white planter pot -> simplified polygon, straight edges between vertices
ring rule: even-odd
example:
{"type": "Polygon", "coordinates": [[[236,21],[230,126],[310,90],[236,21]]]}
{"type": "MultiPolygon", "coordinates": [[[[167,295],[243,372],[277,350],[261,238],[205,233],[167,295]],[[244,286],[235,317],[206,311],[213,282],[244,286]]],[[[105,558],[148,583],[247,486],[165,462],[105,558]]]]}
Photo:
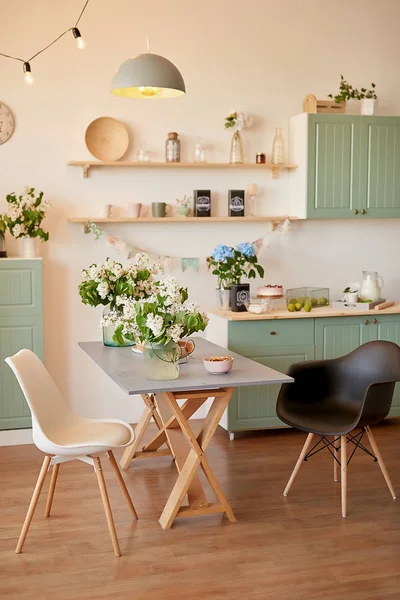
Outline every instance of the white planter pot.
{"type": "Polygon", "coordinates": [[[346,295],[346,302],[349,304],[356,304],[358,301],[359,296],[358,292],[353,293],[351,292],[347,292],[346,295]]]}
{"type": "Polygon", "coordinates": [[[26,237],[19,238],[19,253],[21,257],[26,258],[37,258],[36,244],[37,240],[34,238],[26,236],[26,237]]]}
{"type": "Polygon", "coordinates": [[[366,116],[370,116],[374,115],[375,107],[376,103],[376,99],[362,99],[361,102],[361,114],[366,116]]]}

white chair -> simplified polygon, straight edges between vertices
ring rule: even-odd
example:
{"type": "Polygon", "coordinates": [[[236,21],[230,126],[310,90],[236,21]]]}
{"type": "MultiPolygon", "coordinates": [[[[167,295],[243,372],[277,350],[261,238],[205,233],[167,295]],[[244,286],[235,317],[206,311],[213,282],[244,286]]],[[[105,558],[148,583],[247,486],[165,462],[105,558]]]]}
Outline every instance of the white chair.
{"type": "Polygon", "coordinates": [[[55,383],[39,358],[31,350],[23,349],[13,356],[5,359],[13,371],[23,392],[31,411],[32,419],[33,440],[38,449],[46,454],[32,497],[16,549],[16,553],[21,553],[39,498],[46,475],[52,465],[52,471],[45,512],[45,516],[49,518],[60,464],[67,461],[80,460],[93,466],[97,479],[115,554],[118,558],[121,555],[99,454],[106,453],[117,478],[122,491],[135,519],[138,519],[137,514],[111,449],[131,445],[134,439],[134,433],[130,425],[122,421],[113,419],[101,420],[83,418],[73,413],[61,395],[55,383]]]}

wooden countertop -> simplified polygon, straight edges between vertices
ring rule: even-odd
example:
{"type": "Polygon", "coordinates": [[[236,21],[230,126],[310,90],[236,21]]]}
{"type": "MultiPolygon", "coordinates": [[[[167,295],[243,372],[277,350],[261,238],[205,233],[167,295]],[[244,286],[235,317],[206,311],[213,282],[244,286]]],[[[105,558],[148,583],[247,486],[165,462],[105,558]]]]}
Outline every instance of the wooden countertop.
{"type": "Polygon", "coordinates": [[[216,309],[207,310],[210,315],[218,316],[229,321],[277,320],[278,319],[300,319],[328,317],[364,316],[368,315],[376,318],[380,316],[391,314],[400,314],[400,302],[393,306],[382,310],[368,310],[362,311],[333,309],[329,306],[316,308],[309,312],[302,311],[296,312],[290,312],[284,309],[275,310],[271,312],[262,314],[257,314],[246,312],[235,312],[216,309]]]}

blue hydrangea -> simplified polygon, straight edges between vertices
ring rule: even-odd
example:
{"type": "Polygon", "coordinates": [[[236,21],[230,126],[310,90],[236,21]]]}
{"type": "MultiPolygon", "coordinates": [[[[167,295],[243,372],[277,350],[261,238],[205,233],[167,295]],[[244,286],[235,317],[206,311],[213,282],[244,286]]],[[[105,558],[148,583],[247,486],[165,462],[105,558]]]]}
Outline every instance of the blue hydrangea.
{"type": "Polygon", "coordinates": [[[253,257],[256,255],[254,246],[250,243],[241,243],[237,245],[237,250],[249,258],[253,257]]]}
{"type": "Polygon", "coordinates": [[[214,250],[213,249],[212,257],[215,261],[219,262],[223,262],[228,258],[234,258],[234,249],[231,247],[223,244],[219,244],[221,245],[216,246],[214,250]]]}

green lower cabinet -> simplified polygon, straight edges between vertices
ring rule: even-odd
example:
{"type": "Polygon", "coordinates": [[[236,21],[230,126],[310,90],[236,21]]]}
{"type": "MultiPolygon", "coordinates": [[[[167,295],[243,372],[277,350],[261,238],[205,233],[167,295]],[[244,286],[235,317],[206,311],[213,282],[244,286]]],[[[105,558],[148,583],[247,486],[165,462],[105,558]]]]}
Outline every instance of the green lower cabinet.
{"type": "MultiPolygon", "coordinates": [[[[276,403],[280,385],[271,385],[244,387],[237,388],[228,407],[228,427],[230,431],[273,428],[287,426],[276,416],[276,403]]],[[[262,355],[255,355],[251,352],[246,352],[246,356],[257,362],[282,372],[286,372],[293,363],[314,359],[314,346],[303,347],[299,346],[284,346],[271,349],[264,348],[262,355]]]]}
{"type": "MultiPolygon", "coordinates": [[[[347,354],[366,342],[376,340],[388,340],[400,345],[400,314],[381,316],[374,311],[371,315],[361,316],[308,318],[295,320],[233,321],[228,322],[228,348],[233,351],[281,372],[286,372],[292,364],[308,360],[336,358],[347,354]]],[[[280,385],[258,386],[237,388],[228,407],[227,429],[232,432],[237,431],[255,430],[285,426],[276,416],[276,403],[280,385]]],[[[396,385],[392,408],[389,416],[400,416],[400,384],[396,385]]]]}
{"type": "MultiPolygon", "coordinates": [[[[377,339],[382,340],[390,341],[400,345],[400,315],[395,315],[389,316],[376,317],[377,323],[375,326],[377,330],[377,339]]],[[[400,416],[400,383],[396,384],[390,416],[400,416]]]]}
{"type": "Polygon", "coordinates": [[[345,355],[366,342],[371,340],[376,339],[376,333],[373,325],[370,324],[370,319],[363,316],[361,317],[347,317],[315,318],[315,338],[316,348],[315,359],[330,359],[345,355]]]}
{"type": "Polygon", "coordinates": [[[6,357],[11,356],[24,348],[32,350],[43,360],[43,320],[42,297],[42,259],[0,259],[0,430],[26,428],[31,427],[31,419],[29,409],[15,377],[9,366],[4,362],[6,357]]]}

